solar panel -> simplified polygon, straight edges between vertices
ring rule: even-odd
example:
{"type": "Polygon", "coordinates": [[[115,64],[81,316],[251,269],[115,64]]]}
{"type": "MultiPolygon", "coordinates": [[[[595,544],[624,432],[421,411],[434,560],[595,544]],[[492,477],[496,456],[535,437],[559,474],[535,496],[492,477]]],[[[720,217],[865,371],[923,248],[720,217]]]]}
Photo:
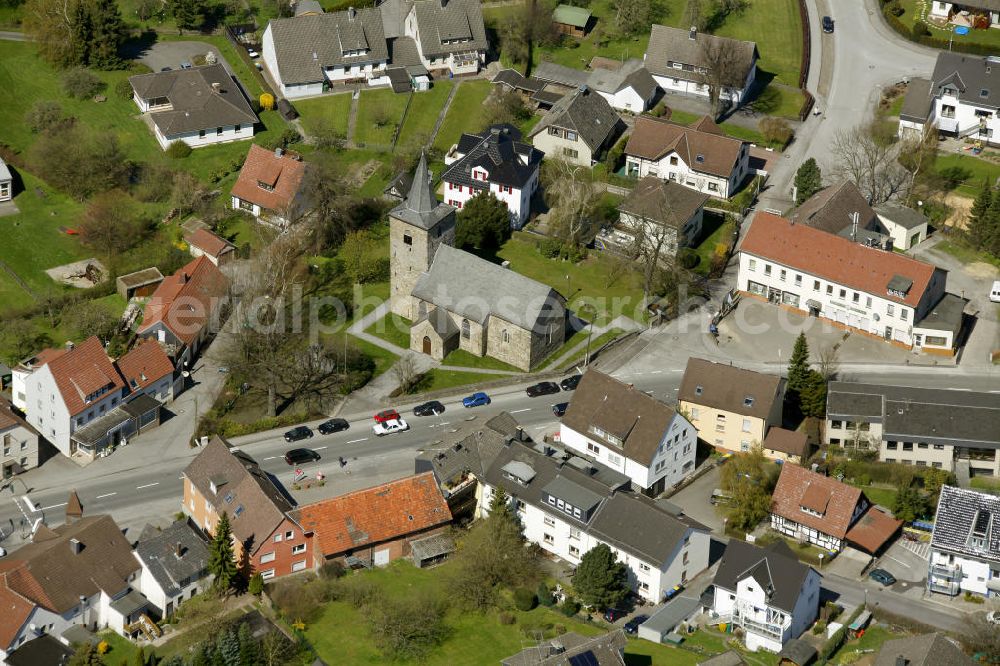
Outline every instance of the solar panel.
{"type": "Polygon", "coordinates": [[[977,513],[974,524],[973,534],[985,536],[989,526],[991,514],[988,510],[980,509],[977,513]]]}
{"type": "Polygon", "coordinates": [[[589,650],[580,654],[569,657],[568,661],[571,666],[600,666],[599,661],[592,651],[589,650]]]}

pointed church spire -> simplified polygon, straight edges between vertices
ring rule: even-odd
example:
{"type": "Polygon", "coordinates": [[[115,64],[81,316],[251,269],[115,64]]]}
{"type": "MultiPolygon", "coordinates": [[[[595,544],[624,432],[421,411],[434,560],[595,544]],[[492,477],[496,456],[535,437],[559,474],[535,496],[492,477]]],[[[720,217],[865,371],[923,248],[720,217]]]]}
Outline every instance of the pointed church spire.
{"type": "Polygon", "coordinates": [[[427,166],[426,155],[422,150],[419,160],[406,201],[406,207],[417,213],[431,213],[438,204],[433,188],[432,178],[427,166]]]}

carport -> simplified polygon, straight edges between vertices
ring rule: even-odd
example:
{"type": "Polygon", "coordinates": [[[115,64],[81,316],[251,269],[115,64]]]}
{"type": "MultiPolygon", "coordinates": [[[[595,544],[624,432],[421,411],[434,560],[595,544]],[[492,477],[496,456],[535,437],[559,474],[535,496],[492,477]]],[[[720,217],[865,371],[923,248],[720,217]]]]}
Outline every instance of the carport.
{"type": "Polygon", "coordinates": [[[671,642],[680,642],[680,637],[676,635],[675,630],[681,624],[687,621],[701,610],[701,603],[699,599],[688,596],[680,596],[665,605],[639,626],[637,632],[639,637],[656,643],[664,643],[667,639],[671,642]]]}

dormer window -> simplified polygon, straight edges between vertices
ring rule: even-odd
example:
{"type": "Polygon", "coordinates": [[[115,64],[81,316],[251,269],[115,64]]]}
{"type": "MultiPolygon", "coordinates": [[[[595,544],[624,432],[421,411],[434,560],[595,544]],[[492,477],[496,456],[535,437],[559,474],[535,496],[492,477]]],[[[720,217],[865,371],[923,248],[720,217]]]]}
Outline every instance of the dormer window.
{"type": "Polygon", "coordinates": [[[695,387],[695,394],[699,396],[703,395],[703,386],[699,385],[695,387]]]}
{"type": "Polygon", "coordinates": [[[272,184],[266,183],[263,181],[257,180],[257,184],[259,188],[269,192],[274,191],[274,187],[272,184]]]}
{"type": "Polygon", "coordinates": [[[704,163],[705,160],[704,155],[700,154],[699,153],[696,157],[696,162],[700,163],[704,163]]]}
{"type": "Polygon", "coordinates": [[[745,396],[744,401],[744,406],[747,407],[752,407],[754,402],[754,398],[751,396],[745,396]]]}
{"type": "Polygon", "coordinates": [[[986,99],[988,98],[990,94],[988,89],[981,89],[979,95],[981,98],[986,99]]]}

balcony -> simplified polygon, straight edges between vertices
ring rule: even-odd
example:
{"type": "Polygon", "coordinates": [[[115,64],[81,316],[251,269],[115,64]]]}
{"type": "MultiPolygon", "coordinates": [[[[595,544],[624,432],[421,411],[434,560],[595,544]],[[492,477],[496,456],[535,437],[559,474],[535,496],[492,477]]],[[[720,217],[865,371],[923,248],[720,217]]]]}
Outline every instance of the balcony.
{"type": "Polygon", "coordinates": [[[952,565],[937,563],[931,565],[930,569],[931,575],[950,581],[953,580],[960,580],[962,575],[961,568],[957,565],[952,565]]]}
{"type": "Polygon", "coordinates": [[[951,132],[956,132],[958,129],[958,120],[955,118],[942,115],[937,118],[938,126],[940,131],[951,132]]]}
{"type": "Polygon", "coordinates": [[[960,585],[958,581],[952,581],[934,580],[932,579],[929,584],[930,591],[933,592],[954,596],[958,595],[960,591],[960,585]]]}
{"type": "Polygon", "coordinates": [[[734,625],[744,628],[744,630],[773,639],[778,641],[782,641],[784,628],[782,626],[758,621],[746,618],[737,613],[732,616],[732,621],[734,625]]]}

